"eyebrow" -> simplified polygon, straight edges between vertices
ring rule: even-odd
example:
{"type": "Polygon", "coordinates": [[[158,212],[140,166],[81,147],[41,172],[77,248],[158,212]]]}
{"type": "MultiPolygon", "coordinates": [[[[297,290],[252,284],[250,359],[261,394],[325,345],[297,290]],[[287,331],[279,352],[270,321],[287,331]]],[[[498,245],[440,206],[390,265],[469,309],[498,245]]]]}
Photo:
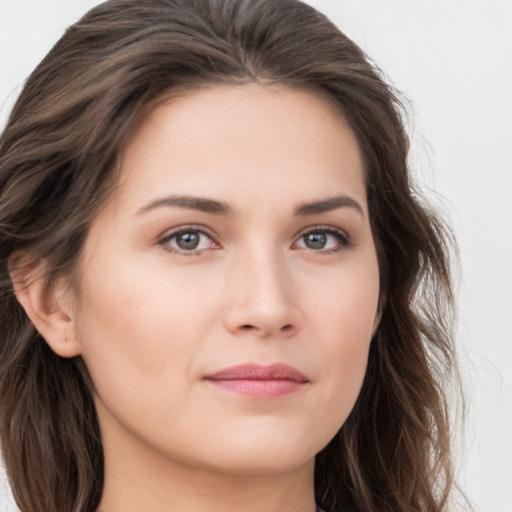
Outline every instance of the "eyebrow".
{"type": "Polygon", "coordinates": [[[341,195],[343,196],[337,196],[323,200],[303,204],[295,210],[295,215],[300,216],[312,215],[324,213],[340,208],[345,207],[353,208],[355,210],[364,218],[365,217],[363,208],[359,203],[349,196],[341,195]]]}
{"type": "MultiPolygon", "coordinates": [[[[178,207],[201,211],[206,213],[225,216],[229,216],[233,215],[233,210],[227,203],[209,198],[193,196],[183,195],[176,196],[172,195],[161,198],[157,198],[141,208],[136,212],[139,214],[161,207],[178,207]]],[[[348,207],[357,211],[360,215],[364,217],[364,211],[360,204],[352,198],[348,196],[343,195],[321,200],[302,204],[295,209],[294,216],[304,216],[325,213],[343,207],[348,207]]]]}
{"type": "Polygon", "coordinates": [[[140,208],[137,213],[144,213],[150,210],[164,206],[171,207],[177,206],[183,208],[201,211],[207,213],[227,216],[232,215],[233,212],[231,208],[227,203],[207,198],[192,196],[166,196],[168,197],[159,198],[140,208]]]}

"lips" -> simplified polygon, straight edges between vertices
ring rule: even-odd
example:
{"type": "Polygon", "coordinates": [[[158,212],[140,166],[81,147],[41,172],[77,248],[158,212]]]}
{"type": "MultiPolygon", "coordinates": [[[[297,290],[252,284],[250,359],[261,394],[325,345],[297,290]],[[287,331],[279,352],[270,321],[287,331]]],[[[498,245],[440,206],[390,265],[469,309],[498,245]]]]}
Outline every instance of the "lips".
{"type": "Polygon", "coordinates": [[[308,378],[297,369],[288,365],[279,363],[268,366],[264,366],[256,364],[248,364],[230,367],[205,377],[205,379],[215,386],[225,390],[257,398],[274,398],[298,392],[306,386],[309,382],[308,378]]]}

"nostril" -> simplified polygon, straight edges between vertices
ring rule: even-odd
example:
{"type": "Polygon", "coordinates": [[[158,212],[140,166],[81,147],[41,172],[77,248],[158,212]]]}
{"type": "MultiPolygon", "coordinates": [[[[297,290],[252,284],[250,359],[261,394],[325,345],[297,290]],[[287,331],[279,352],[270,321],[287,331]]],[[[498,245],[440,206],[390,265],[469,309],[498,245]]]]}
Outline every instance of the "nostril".
{"type": "Polygon", "coordinates": [[[234,330],[240,334],[246,333],[248,335],[256,335],[266,337],[270,335],[279,335],[288,337],[294,334],[297,328],[295,323],[284,323],[279,327],[279,322],[271,322],[267,323],[263,322],[259,323],[255,322],[256,323],[246,323],[244,324],[240,323],[234,327],[234,330]]]}
{"type": "MultiPolygon", "coordinates": [[[[249,324],[245,324],[239,327],[243,330],[247,331],[256,329],[257,328],[253,325],[249,324]]],[[[292,324],[287,324],[281,328],[281,331],[286,332],[288,332],[292,330],[293,328],[292,324]]]]}

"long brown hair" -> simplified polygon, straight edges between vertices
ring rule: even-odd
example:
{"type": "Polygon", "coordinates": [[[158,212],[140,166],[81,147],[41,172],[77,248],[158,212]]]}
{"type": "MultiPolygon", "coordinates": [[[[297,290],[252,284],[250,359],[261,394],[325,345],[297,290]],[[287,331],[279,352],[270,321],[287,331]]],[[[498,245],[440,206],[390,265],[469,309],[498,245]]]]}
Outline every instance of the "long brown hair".
{"type": "Polygon", "coordinates": [[[27,254],[35,261],[45,261],[48,287],[58,275],[73,273],[91,222],[115,185],[117,159],[130,131],[157,100],[176,91],[216,83],[270,82],[308,89],[330,99],[355,132],[365,164],[368,204],[380,267],[382,320],[371,346],[366,377],[359,398],[348,420],[327,447],[316,457],[315,490],[318,504],[331,511],[419,511],[444,512],[453,480],[445,383],[455,367],[451,335],[452,291],[448,261],[449,233],[437,215],[422,202],[411,180],[407,162],[409,142],[404,127],[404,110],[397,94],[359,48],[320,13],[297,0],[107,0],[70,28],[29,78],[11,114],[0,142],[0,435],[4,461],[16,502],[23,512],[95,511],[101,498],[103,482],[103,456],[100,431],[82,359],[57,357],[31,324],[15,297],[8,264],[16,265],[12,255],[27,254]]]}

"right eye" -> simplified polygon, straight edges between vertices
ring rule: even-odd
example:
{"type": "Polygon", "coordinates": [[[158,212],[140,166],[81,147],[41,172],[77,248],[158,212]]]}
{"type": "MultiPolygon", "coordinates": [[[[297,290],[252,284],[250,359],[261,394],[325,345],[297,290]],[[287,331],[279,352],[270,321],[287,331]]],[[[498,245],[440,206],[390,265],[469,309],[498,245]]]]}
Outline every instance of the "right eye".
{"type": "Polygon", "coordinates": [[[220,248],[220,246],[205,230],[192,227],[182,227],[169,232],[160,239],[159,243],[164,249],[168,251],[185,255],[192,255],[200,253],[201,251],[220,248]]]}

